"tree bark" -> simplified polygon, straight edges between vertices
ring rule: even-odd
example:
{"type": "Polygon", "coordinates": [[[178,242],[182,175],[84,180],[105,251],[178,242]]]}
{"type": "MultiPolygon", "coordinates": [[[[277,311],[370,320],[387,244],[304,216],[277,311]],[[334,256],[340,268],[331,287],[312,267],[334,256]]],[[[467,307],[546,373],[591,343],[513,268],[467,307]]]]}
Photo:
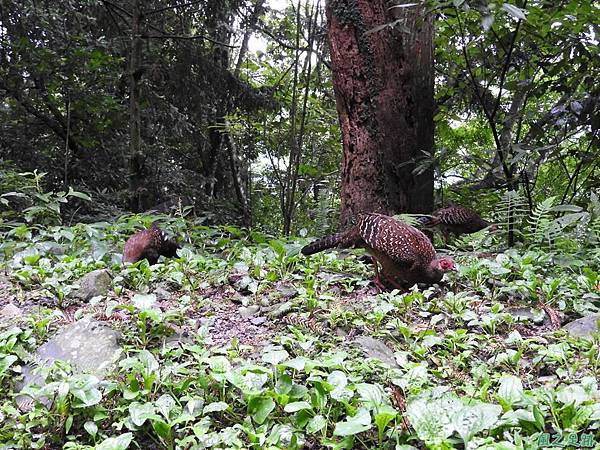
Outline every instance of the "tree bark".
{"type": "Polygon", "coordinates": [[[434,124],[432,18],[425,15],[425,7],[421,5],[390,9],[387,0],[328,0],[326,8],[333,74],[333,81],[342,134],[344,155],[342,166],[341,195],[341,219],[343,224],[348,224],[356,213],[367,211],[390,213],[406,212],[410,213],[429,212],[433,207],[433,169],[429,167],[417,172],[416,159],[432,156],[434,124]]]}
{"type": "Polygon", "coordinates": [[[129,119],[130,143],[128,163],[129,201],[131,210],[137,212],[145,210],[148,205],[145,181],[146,173],[144,155],[142,151],[141,128],[140,95],[140,83],[142,72],[142,48],[141,25],[142,17],[140,0],[132,0],[131,34],[132,38],[129,65],[129,82],[130,86],[129,119]]]}

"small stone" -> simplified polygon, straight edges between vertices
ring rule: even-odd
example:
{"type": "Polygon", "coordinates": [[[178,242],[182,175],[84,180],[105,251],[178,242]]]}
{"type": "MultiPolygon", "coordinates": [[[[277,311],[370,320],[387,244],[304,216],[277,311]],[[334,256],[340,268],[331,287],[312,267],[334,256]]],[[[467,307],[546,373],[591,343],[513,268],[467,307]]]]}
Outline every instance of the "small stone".
{"type": "Polygon", "coordinates": [[[275,286],[275,288],[280,297],[287,299],[294,297],[298,294],[298,290],[292,285],[288,283],[282,282],[278,282],[275,286]]]}
{"type": "Polygon", "coordinates": [[[66,254],[66,247],[57,243],[49,243],[46,245],[44,250],[48,253],[56,256],[60,256],[66,254]]]}
{"type": "Polygon", "coordinates": [[[216,319],[213,317],[203,317],[198,319],[196,330],[203,326],[210,327],[214,325],[216,319]]]}
{"type": "Polygon", "coordinates": [[[112,284],[112,279],[108,269],[99,269],[88,273],[79,282],[79,288],[73,292],[73,296],[84,301],[88,301],[93,297],[106,295],[112,284]]]}
{"type": "Polygon", "coordinates": [[[548,319],[546,314],[543,309],[537,309],[529,307],[511,307],[513,308],[508,308],[504,311],[519,320],[523,320],[524,319],[529,320],[534,323],[542,323],[548,319]]]}
{"type": "Polygon", "coordinates": [[[587,339],[591,339],[593,333],[600,333],[600,330],[598,326],[598,321],[600,321],[600,314],[593,314],[595,315],[586,316],[571,322],[562,327],[573,337],[575,337],[587,339]]]}
{"type": "Polygon", "coordinates": [[[392,368],[399,368],[394,356],[394,351],[388,347],[385,343],[369,336],[360,336],[354,339],[353,344],[363,350],[367,357],[377,358],[387,365],[392,368]]]}
{"type": "Polygon", "coordinates": [[[255,317],[249,320],[254,325],[260,325],[267,321],[266,317],[262,316],[258,316],[260,317],[255,317]]]}
{"type": "Polygon", "coordinates": [[[11,303],[8,303],[5,307],[0,310],[0,319],[10,319],[16,317],[22,316],[22,312],[20,308],[11,303]]]}
{"type": "Polygon", "coordinates": [[[238,292],[236,292],[230,297],[230,301],[233,303],[238,304],[244,304],[245,300],[245,296],[244,296],[238,292]]]}
{"type": "Polygon", "coordinates": [[[261,308],[257,305],[253,305],[246,307],[242,307],[239,309],[239,313],[242,318],[247,319],[259,313],[260,309],[261,308]]]}
{"type": "Polygon", "coordinates": [[[340,327],[336,327],[334,330],[334,334],[339,337],[346,337],[348,336],[348,332],[344,329],[340,327]]]}
{"type": "Polygon", "coordinates": [[[157,301],[165,301],[170,300],[172,295],[169,291],[162,287],[156,287],[158,288],[154,289],[153,293],[156,297],[157,301]]]}

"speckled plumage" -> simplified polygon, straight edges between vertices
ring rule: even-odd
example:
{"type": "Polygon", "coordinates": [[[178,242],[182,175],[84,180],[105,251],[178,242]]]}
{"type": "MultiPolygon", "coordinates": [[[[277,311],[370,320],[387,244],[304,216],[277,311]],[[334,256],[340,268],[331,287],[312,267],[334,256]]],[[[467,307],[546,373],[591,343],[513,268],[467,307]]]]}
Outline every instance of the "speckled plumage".
{"type": "Polygon", "coordinates": [[[481,230],[493,224],[484,219],[476,212],[468,208],[460,206],[450,206],[448,207],[439,209],[435,211],[428,217],[421,217],[419,220],[420,225],[424,227],[439,227],[446,237],[449,233],[453,233],[457,235],[464,234],[470,234],[481,230]]]}
{"type": "Polygon", "coordinates": [[[450,258],[438,256],[433,246],[425,234],[414,227],[399,221],[391,217],[380,214],[371,213],[360,215],[357,224],[347,231],[323,238],[305,246],[302,250],[303,255],[310,255],[329,248],[336,247],[348,248],[353,247],[365,248],[371,255],[375,263],[376,283],[379,277],[377,263],[381,264],[386,279],[395,284],[397,279],[407,284],[424,283],[430,284],[439,282],[445,271],[454,269],[454,263],[450,258]]]}
{"type": "Polygon", "coordinates": [[[177,256],[176,252],[180,248],[174,238],[169,236],[154,224],[151,228],[139,231],[129,238],[124,246],[122,261],[132,263],[139,261],[143,259],[147,259],[150,265],[156,264],[158,260],[159,256],[172,257],[177,256]]]}

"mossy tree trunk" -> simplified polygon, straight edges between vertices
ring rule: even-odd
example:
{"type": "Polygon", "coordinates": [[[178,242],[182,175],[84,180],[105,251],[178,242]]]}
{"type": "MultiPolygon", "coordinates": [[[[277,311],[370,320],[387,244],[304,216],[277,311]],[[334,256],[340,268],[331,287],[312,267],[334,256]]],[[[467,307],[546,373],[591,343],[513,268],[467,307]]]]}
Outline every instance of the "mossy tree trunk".
{"type": "Polygon", "coordinates": [[[341,197],[341,221],[347,225],[358,212],[373,211],[393,214],[401,212],[429,212],[433,207],[433,168],[422,166],[422,160],[432,158],[434,125],[432,18],[425,16],[425,8],[421,5],[392,8],[388,0],[329,0],[326,7],[333,73],[333,80],[342,135],[344,155],[342,166],[341,197]]]}

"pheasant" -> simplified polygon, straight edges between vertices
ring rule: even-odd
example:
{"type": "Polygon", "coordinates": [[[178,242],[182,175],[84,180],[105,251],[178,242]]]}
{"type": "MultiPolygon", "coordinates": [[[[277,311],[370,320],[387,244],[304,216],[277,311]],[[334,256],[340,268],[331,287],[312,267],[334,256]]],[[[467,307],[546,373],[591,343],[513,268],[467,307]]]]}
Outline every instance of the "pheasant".
{"type": "Polygon", "coordinates": [[[151,228],[139,231],[129,238],[124,246],[123,256],[122,261],[132,263],[139,261],[143,259],[147,259],[150,265],[156,264],[158,260],[159,256],[172,257],[177,256],[177,250],[181,248],[177,243],[174,237],[170,237],[155,224],[152,224],[151,228]]]}
{"type": "Polygon", "coordinates": [[[419,283],[431,284],[439,282],[445,272],[455,269],[454,261],[449,257],[437,255],[433,246],[427,237],[420,230],[386,215],[370,213],[360,215],[357,224],[346,231],[316,240],[301,249],[302,254],[311,255],[326,249],[335,247],[348,248],[352,247],[365,248],[372,257],[375,268],[374,284],[381,290],[385,289],[379,274],[378,264],[382,265],[382,271],[386,279],[396,287],[401,289],[419,283]],[[397,280],[404,282],[404,287],[397,280]]]}
{"type": "Polygon", "coordinates": [[[447,206],[449,207],[439,209],[435,211],[429,216],[420,217],[418,221],[421,226],[427,228],[432,228],[437,226],[441,229],[445,242],[448,242],[448,238],[450,233],[457,235],[474,233],[488,227],[492,231],[498,227],[484,219],[476,212],[468,208],[461,206],[447,206]]]}

